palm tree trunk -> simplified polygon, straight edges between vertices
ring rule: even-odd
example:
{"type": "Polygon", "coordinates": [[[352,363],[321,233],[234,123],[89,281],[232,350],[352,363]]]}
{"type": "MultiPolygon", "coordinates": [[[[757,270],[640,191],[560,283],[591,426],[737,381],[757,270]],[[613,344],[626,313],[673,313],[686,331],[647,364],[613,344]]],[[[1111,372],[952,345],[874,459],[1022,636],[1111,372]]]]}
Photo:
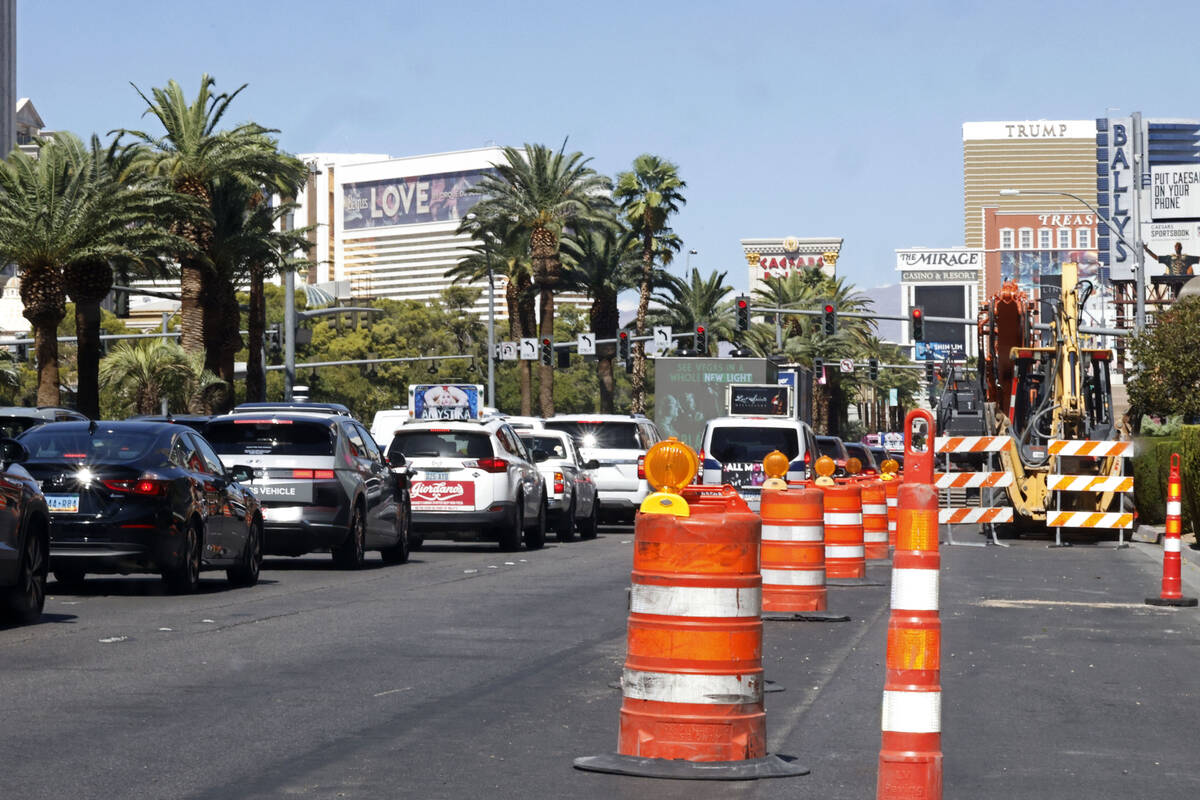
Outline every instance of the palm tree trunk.
{"type": "MultiPolygon", "coordinates": [[[[519,333],[514,339],[536,337],[536,322],[533,297],[529,280],[525,279],[520,282],[516,289],[518,296],[518,317],[519,333]]],[[[532,361],[519,361],[518,365],[521,394],[521,415],[532,415],[532,361]]]]}
{"type": "MultiPolygon", "coordinates": [[[[640,336],[644,335],[650,297],[653,271],[653,232],[647,227],[643,236],[642,277],[639,289],[639,300],[636,318],[636,334],[640,336]]],[[[634,367],[632,385],[631,413],[645,413],[645,386],[647,371],[644,342],[635,342],[633,350],[634,367]]]]}
{"type": "Polygon", "coordinates": [[[75,301],[75,314],[77,338],[77,363],[78,367],[76,405],[78,411],[92,419],[100,419],[98,374],[101,351],[100,331],[101,313],[99,302],[82,298],[75,301]]]}
{"type": "MultiPolygon", "coordinates": [[[[541,364],[539,378],[539,397],[541,414],[545,419],[554,416],[554,358],[552,353],[551,365],[541,364]]],[[[554,292],[550,289],[543,289],[540,293],[540,303],[541,325],[540,336],[544,339],[548,338],[553,340],[554,326],[554,292]]]]}
{"type": "Polygon", "coordinates": [[[57,322],[44,320],[34,324],[35,346],[38,370],[37,406],[56,406],[60,404],[58,345],[57,338],[57,322]]]}
{"type": "MultiPolygon", "coordinates": [[[[599,388],[599,414],[614,414],[615,381],[614,372],[614,363],[616,352],[616,344],[597,344],[597,373],[599,388]]],[[[598,291],[589,312],[591,328],[595,333],[597,339],[611,339],[616,338],[618,318],[615,292],[598,291]]]]}
{"type": "Polygon", "coordinates": [[[234,284],[230,281],[222,281],[222,289],[220,306],[222,322],[220,329],[223,333],[219,349],[219,369],[217,373],[227,386],[223,401],[222,410],[233,407],[236,399],[235,390],[235,360],[237,352],[244,346],[240,333],[241,323],[241,314],[234,284]]]}
{"type": "Polygon", "coordinates": [[[248,322],[249,353],[247,358],[246,379],[246,402],[265,402],[265,376],[263,360],[264,332],[265,328],[265,305],[263,269],[261,265],[251,265],[250,270],[250,288],[248,322]]]}
{"type": "Polygon", "coordinates": [[[205,351],[205,322],[204,305],[207,286],[207,273],[203,264],[193,257],[183,257],[181,261],[181,321],[180,325],[181,345],[186,353],[205,351]]]}

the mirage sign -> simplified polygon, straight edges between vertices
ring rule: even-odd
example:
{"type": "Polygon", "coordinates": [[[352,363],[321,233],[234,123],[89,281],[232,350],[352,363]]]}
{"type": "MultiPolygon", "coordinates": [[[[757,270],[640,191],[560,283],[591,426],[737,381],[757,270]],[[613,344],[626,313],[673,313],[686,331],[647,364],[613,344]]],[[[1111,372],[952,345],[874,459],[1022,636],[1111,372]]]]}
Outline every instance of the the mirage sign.
{"type": "Polygon", "coordinates": [[[469,192],[492,170],[486,169],[348,183],[343,184],[343,230],[350,230],[456,220],[465,215],[482,197],[469,192]]]}
{"type": "Polygon", "coordinates": [[[896,251],[896,270],[954,270],[959,271],[971,269],[977,270],[984,266],[984,253],[983,249],[953,248],[939,249],[916,248],[896,251]]]}

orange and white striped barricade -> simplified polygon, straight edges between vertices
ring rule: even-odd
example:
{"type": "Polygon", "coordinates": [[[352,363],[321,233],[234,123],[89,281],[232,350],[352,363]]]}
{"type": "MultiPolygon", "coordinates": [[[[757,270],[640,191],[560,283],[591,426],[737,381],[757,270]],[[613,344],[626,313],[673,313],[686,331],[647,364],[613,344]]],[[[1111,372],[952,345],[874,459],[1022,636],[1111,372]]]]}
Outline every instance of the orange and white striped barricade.
{"type": "Polygon", "coordinates": [[[906,417],[905,481],[898,491],[899,506],[897,544],[893,557],[891,604],[886,650],[886,675],[882,703],[881,727],[882,731],[876,800],[939,800],[942,796],[940,646],[938,511],[938,493],[932,482],[933,454],[928,449],[918,452],[912,449],[912,426],[922,420],[930,433],[933,429],[933,417],[927,410],[913,410],[906,417]]]}
{"type": "Polygon", "coordinates": [[[867,561],[886,560],[889,556],[888,525],[888,509],[885,482],[875,479],[862,481],[862,514],[864,537],[864,555],[867,561]]]}
{"type": "Polygon", "coordinates": [[[806,774],[809,769],[767,754],[762,658],[761,581],[759,566],[761,521],[730,486],[704,492],[702,487],[687,487],[682,493],[690,509],[690,516],[638,513],[636,521],[626,660],[621,683],[623,695],[617,753],[575,759],[574,766],[585,770],[647,777],[728,780],[806,774]]]}
{"type": "Polygon", "coordinates": [[[1123,533],[1134,526],[1134,515],[1123,511],[1133,491],[1133,477],[1124,475],[1125,460],[1134,455],[1133,442],[1126,440],[1048,440],[1047,451],[1054,458],[1058,471],[1047,476],[1047,489],[1055,492],[1055,510],[1047,510],[1047,526],[1055,529],[1056,540],[1052,547],[1068,547],[1062,538],[1062,529],[1067,528],[1093,530],[1118,529],[1117,549],[1127,547],[1123,533]],[[1063,493],[1075,493],[1116,494],[1122,511],[1103,512],[1063,510],[1063,493]],[[1113,459],[1109,474],[1090,475],[1064,474],[1064,459],[1113,459]]]}
{"type": "Polygon", "coordinates": [[[953,525],[971,525],[988,526],[993,544],[1004,546],[996,536],[995,525],[1013,521],[1012,506],[997,504],[997,491],[1005,489],[1013,484],[1013,475],[1006,471],[956,472],[951,470],[951,455],[971,454],[984,456],[990,468],[998,453],[1007,449],[1014,442],[1010,436],[938,436],[935,440],[935,452],[945,457],[945,472],[934,472],[932,483],[946,498],[947,505],[939,508],[939,522],[947,526],[947,544],[954,545],[985,546],[988,542],[959,542],[954,540],[953,525]],[[978,492],[979,502],[974,505],[953,506],[953,490],[973,490],[978,492]]]}
{"type": "Polygon", "coordinates": [[[1183,596],[1181,577],[1181,530],[1182,524],[1180,458],[1178,454],[1172,453],[1167,489],[1165,530],[1163,540],[1163,571],[1160,597],[1146,599],[1146,604],[1158,606],[1189,607],[1197,607],[1197,598],[1183,596]]]}
{"type": "Polygon", "coordinates": [[[866,580],[866,566],[862,516],[862,489],[859,483],[824,485],[819,487],[824,494],[824,520],[826,577],[827,585],[869,585],[866,580]]]}
{"type": "Polygon", "coordinates": [[[898,488],[902,483],[902,478],[898,477],[892,480],[884,481],[886,496],[886,501],[888,517],[888,538],[889,550],[894,550],[896,542],[897,524],[897,496],[898,488]]]}
{"type": "Polygon", "coordinates": [[[763,619],[795,621],[848,621],[850,617],[828,613],[826,578],[823,505],[824,495],[819,489],[804,486],[790,487],[783,489],[764,488],[760,506],[762,525],[761,570],[763,585],[763,619]]]}

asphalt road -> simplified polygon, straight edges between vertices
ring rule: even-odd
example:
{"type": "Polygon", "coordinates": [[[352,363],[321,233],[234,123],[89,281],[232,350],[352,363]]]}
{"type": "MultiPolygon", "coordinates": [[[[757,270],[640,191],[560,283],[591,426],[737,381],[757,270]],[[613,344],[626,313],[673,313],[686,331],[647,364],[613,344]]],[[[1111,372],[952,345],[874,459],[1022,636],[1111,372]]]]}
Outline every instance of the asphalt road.
{"type": "MultiPolygon", "coordinates": [[[[704,784],[607,776],[572,770],[573,757],[613,751],[616,743],[625,616],[632,530],[604,529],[599,539],[508,555],[483,547],[431,544],[408,564],[349,573],[333,571],[327,556],[268,560],[260,587],[230,591],[218,573],[206,574],[200,595],[166,596],[154,578],[95,579],[70,594],[51,584],[44,624],[0,630],[1,798],[512,798],[857,798],[874,796],[888,593],[886,564],[869,568],[880,586],[831,588],[831,607],[852,617],[845,623],[766,623],[766,675],[785,691],[767,694],[769,747],[813,768],[809,776],[754,782],[704,784]]],[[[1200,795],[1196,751],[1199,723],[1200,612],[1151,608],[1141,601],[1159,590],[1161,549],[1147,544],[1117,551],[1108,543],[1057,550],[1025,539],[1008,548],[945,547],[942,585],[945,796],[967,798],[1194,798],[1200,795]]],[[[1187,564],[1187,593],[1200,592],[1200,568],[1187,564]]]]}

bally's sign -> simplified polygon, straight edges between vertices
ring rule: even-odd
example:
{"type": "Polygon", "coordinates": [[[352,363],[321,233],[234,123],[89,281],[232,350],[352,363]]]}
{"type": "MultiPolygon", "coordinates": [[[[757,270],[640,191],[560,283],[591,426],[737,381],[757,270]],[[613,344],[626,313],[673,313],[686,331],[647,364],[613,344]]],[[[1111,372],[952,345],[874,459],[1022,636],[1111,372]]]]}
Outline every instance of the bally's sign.
{"type": "Polygon", "coordinates": [[[983,251],[978,249],[952,248],[948,249],[924,249],[896,250],[897,270],[977,270],[982,268],[984,264],[983,251]]]}

